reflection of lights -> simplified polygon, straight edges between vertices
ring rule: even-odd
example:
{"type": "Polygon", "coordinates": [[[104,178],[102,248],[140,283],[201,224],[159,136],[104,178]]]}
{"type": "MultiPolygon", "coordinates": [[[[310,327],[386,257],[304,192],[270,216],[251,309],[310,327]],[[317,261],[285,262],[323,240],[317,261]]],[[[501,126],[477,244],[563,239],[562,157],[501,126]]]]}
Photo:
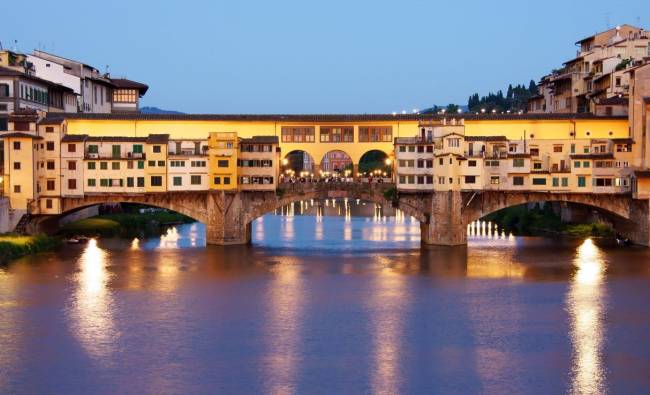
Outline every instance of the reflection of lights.
{"type": "Polygon", "coordinates": [[[405,278],[401,273],[397,273],[385,266],[376,277],[377,281],[370,300],[372,313],[371,320],[372,326],[373,350],[372,373],[371,382],[372,392],[380,394],[396,394],[401,392],[400,387],[403,376],[400,372],[400,352],[402,344],[404,325],[403,317],[409,300],[408,289],[405,283],[405,278]]]}
{"type": "Polygon", "coordinates": [[[138,238],[137,237],[133,239],[131,243],[131,250],[139,250],[140,248],[140,242],[138,238]]]}
{"type": "Polygon", "coordinates": [[[263,370],[265,386],[271,394],[279,394],[292,393],[295,388],[297,370],[301,353],[301,331],[302,315],[305,297],[299,266],[285,257],[283,262],[273,270],[274,277],[270,284],[267,297],[268,305],[267,309],[268,313],[265,326],[268,330],[269,335],[265,337],[266,343],[266,354],[263,359],[263,370]]]}
{"type": "Polygon", "coordinates": [[[104,357],[112,351],[112,345],[117,339],[118,334],[112,321],[112,300],[107,288],[109,277],[106,267],[107,256],[105,252],[98,247],[96,239],[91,239],[84,250],[79,263],[80,271],[77,277],[78,288],[75,293],[72,306],[74,333],[88,353],[95,357],[104,357]]]}
{"type": "Polygon", "coordinates": [[[571,337],[573,345],[572,374],[572,393],[595,394],[604,392],[605,384],[605,372],[602,365],[602,346],[604,335],[603,318],[603,305],[604,289],[602,285],[604,279],[605,263],[600,251],[591,239],[586,239],[578,249],[575,260],[577,271],[574,276],[572,284],[567,296],[567,303],[571,320],[571,337]]]}

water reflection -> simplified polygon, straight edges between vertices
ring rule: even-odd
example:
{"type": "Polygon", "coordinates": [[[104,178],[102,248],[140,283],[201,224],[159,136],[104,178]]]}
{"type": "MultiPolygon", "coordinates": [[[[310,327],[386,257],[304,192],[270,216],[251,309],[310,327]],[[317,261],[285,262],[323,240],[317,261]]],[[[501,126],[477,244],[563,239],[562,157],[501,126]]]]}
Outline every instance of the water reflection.
{"type": "Polygon", "coordinates": [[[578,249],[574,263],[577,269],[572,281],[567,297],[567,304],[570,317],[571,329],[571,338],[573,346],[571,392],[578,394],[599,394],[604,392],[605,388],[606,375],[603,366],[604,312],[604,301],[605,292],[604,285],[605,261],[599,248],[593,243],[591,239],[587,239],[578,249]]]}
{"type": "Polygon", "coordinates": [[[301,336],[302,316],[306,297],[299,265],[292,258],[285,258],[272,269],[272,279],[269,284],[266,299],[268,303],[266,311],[266,352],[263,358],[264,386],[272,394],[282,394],[295,393],[302,346],[301,336]]]}
{"type": "Polygon", "coordinates": [[[79,271],[75,276],[76,288],[69,311],[73,332],[88,354],[100,361],[106,362],[105,358],[113,352],[115,343],[119,341],[119,334],[113,321],[113,299],[108,287],[110,276],[106,267],[109,261],[107,252],[99,248],[95,239],[91,239],[85,248],[78,262],[79,271]]]}
{"type": "Polygon", "coordinates": [[[371,319],[370,333],[372,337],[373,349],[371,373],[371,386],[373,394],[399,394],[404,380],[401,368],[401,354],[404,332],[406,309],[410,299],[405,277],[401,272],[407,268],[401,267],[393,269],[391,259],[381,258],[379,263],[382,267],[375,278],[374,285],[370,301],[371,319]]]}

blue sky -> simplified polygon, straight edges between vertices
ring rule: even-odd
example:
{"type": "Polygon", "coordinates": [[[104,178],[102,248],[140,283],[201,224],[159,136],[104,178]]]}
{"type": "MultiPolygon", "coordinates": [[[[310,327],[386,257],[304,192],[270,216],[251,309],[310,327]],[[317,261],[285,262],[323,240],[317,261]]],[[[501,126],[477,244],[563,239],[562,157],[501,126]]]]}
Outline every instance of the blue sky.
{"type": "Polygon", "coordinates": [[[541,76],[575,55],[574,41],[611,26],[627,23],[650,27],[650,8],[647,0],[606,1],[600,0],[495,1],[334,0],[320,1],[296,0],[239,1],[201,0],[167,1],[114,0],[106,1],[69,1],[33,0],[3,3],[0,40],[5,47],[12,47],[15,39],[21,52],[39,48],[91,64],[103,70],[107,64],[113,76],[125,76],[151,85],[143,104],[193,113],[383,113],[452,102],[466,104],[467,98],[473,92],[485,93],[506,88],[508,83],[526,83],[541,76]]]}

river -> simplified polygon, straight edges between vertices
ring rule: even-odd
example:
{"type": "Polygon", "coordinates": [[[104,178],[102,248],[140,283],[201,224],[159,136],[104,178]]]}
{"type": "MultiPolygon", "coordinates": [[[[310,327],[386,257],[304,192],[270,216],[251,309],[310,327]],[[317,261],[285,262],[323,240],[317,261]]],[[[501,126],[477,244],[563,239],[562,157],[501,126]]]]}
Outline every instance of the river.
{"type": "Polygon", "coordinates": [[[0,268],[0,393],[135,394],[253,393],[384,394],[407,393],[646,393],[650,392],[650,250],[603,246],[596,241],[563,241],[509,236],[482,225],[473,228],[467,248],[419,248],[419,222],[368,203],[332,201],[320,206],[305,202],[259,219],[252,226],[253,245],[229,247],[205,246],[203,224],[194,223],[171,228],[161,237],[140,240],[96,239],[85,245],[68,245],[59,251],[27,257],[0,268]]]}

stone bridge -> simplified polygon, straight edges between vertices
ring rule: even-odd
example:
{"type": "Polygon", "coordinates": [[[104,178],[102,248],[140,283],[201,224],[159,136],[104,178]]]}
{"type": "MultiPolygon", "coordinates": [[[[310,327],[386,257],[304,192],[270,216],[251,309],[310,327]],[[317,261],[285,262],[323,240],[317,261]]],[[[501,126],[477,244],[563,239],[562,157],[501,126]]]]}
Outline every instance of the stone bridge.
{"type": "Polygon", "coordinates": [[[397,193],[393,183],[343,183],[291,183],[281,184],[276,191],[197,191],[136,194],[90,194],[83,197],[68,197],[62,199],[62,213],[66,213],[81,208],[98,204],[127,202],[144,204],[174,210],[206,224],[206,239],[209,244],[225,245],[249,243],[251,236],[251,224],[254,219],[294,202],[313,199],[345,198],[366,200],[384,205],[391,205],[420,221],[422,243],[436,245],[461,245],[467,242],[467,224],[498,210],[520,204],[547,201],[566,202],[590,207],[604,215],[612,222],[618,231],[640,244],[650,245],[650,212],[648,200],[633,200],[630,195],[612,194],[551,193],[522,191],[489,191],[471,192],[451,191],[447,192],[397,193]]]}

